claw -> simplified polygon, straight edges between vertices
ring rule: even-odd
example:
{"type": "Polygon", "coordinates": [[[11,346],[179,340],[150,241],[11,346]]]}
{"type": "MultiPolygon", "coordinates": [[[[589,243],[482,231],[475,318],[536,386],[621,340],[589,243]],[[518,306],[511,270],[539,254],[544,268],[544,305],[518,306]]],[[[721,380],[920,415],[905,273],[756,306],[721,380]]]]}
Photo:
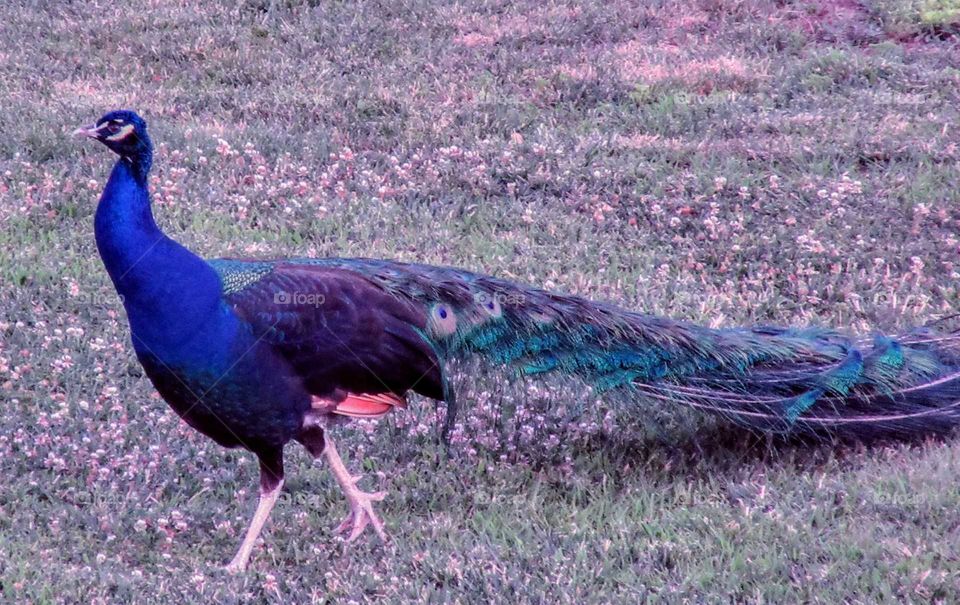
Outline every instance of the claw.
{"type": "MultiPolygon", "coordinates": [[[[372,526],[381,540],[386,542],[387,538],[383,523],[373,509],[373,503],[381,501],[386,497],[386,492],[369,493],[358,490],[352,490],[346,494],[352,510],[343,521],[335,528],[335,532],[341,534],[350,532],[345,541],[352,542],[361,535],[368,525],[372,526]]],[[[354,484],[359,480],[359,476],[352,478],[354,484]]]]}
{"type": "Polygon", "coordinates": [[[386,492],[381,491],[372,493],[364,492],[356,486],[363,475],[353,475],[348,472],[341,459],[332,440],[329,436],[325,436],[325,446],[322,453],[326,458],[333,474],[344,493],[350,505],[350,512],[344,520],[336,527],[334,531],[342,534],[350,531],[346,538],[346,542],[352,542],[359,537],[368,525],[372,526],[382,541],[387,541],[387,535],[384,529],[384,525],[373,508],[373,503],[381,501],[386,497],[386,492]]]}

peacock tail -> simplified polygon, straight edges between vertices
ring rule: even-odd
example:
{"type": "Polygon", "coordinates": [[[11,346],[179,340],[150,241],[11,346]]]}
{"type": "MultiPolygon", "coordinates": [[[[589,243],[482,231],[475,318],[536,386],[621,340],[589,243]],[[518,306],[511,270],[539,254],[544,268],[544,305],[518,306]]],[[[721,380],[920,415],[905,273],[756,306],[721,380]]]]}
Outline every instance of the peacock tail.
{"type": "MultiPolygon", "coordinates": [[[[718,414],[747,427],[775,433],[844,434],[864,438],[948,431],[960,420],[960,335],[922,330],[898,336],[855,337],[834,330],[767,327],[714,329],[623,309],[610,305],[514,284],[508,281],[452,268],[367,259],[332,258],[273,261],[211,260],[222,280],[226,297],[238,296],[251,287],[269,285],[279,297],[288,286],[314,304],[324,303],[302,287],[321,283],[277,279],[293,266],[300,270],[335,271],[373,285],[410,309],[405,326],[386,325],[386,330],[413,330],[429,346],[442,368],[455,359],[478,358],[491,368],[508,368],[520,376],[535,377],[550,374],[571,375],[616,400],[631,402],[647,401],[662,406],[678,405],[718,414]]],[[[445,434],[449,433],[456,415],[456,398],[444,377],[442,397],[449,404],[445,434]]]]}

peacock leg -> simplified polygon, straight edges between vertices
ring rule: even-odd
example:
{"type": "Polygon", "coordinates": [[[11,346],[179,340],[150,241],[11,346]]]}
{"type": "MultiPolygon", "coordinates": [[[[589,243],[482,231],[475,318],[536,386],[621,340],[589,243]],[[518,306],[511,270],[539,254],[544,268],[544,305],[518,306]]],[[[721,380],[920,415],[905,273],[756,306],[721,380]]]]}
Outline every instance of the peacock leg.
{"type": "Polygon", "coordinates": [[[230,563],[226,565],[225,570],[232,574],[239,573],[245,570],[255,543],[281,491],[284,476],[283,475],[282,451],[260,456],[260,489],[258,505],[244,538],[236,554],[230,563]]]}
{"type": "Polygon", "coordinates": [[[339,533],[350,531],[346,541],[351,542],[361,534],[368,524],[372,526],[381,540],[387,540],[387,535],[382,522],[373,509],[373,503],[381,501],[385,498],[386,492],[369,493],[361,491],[356,485],[361,475],[353,476],[349,473],[340,457],[332,440],[329,435],[325,435],[323,453],[334,475],[350,505],[351,511],[335,531],[339,533]]]}

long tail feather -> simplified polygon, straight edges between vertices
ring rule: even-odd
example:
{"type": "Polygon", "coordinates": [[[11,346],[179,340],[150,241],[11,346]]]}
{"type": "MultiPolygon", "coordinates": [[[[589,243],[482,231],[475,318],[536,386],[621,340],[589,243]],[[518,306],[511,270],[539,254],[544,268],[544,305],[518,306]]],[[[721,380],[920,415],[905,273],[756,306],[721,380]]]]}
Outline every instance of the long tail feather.
{"type": "Polygon", "coordinates": [[[904,436],[949,430],[960,422],[960,334],[922,330],[894,337],[860,338],[829,330],[764,327],[716,330],[521,286],[506,281],[454,269],[358,259],[331,259],[318,262],[356,271],[395,295],[423,308],[428,316],[423,335],[443,359],[475,355],[494,365],[513,367],[522,376],[559,373],[578,377],[601,392],[615,392],[621,398],[687,406],[721,415],[749,427],[775,432],[842,433],[862,438],[887,435],[904,436]]]}

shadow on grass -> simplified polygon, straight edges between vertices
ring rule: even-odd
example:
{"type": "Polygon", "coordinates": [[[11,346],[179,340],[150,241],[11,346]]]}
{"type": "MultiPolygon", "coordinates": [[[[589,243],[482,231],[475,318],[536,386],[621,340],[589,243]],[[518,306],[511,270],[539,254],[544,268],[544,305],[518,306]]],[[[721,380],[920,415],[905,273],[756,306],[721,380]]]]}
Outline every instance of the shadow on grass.
{"type": "MultiPolygon", "coordinates": [[[[682,476],[690,480],[742,479],[745,474],[761,474],[771,470],[807,473],[829,466],[833,471],[856,469],[873,455],[889,447],[920,447],[926,444],[946,444],[953,435],[924,435],[903,439],[886,437],[867,440],[836,436],[824,437],[771,435],[744,429],[720,420],[702,419],[670,434],[643,434],[630,427],[585,438],[581,436],[560,452],[573,460],[601,459],[603,463],[587,465],[587,473],[595,473],[594,480],[601,480],[600,474],[616,479],[631,473],[644,472],[654,481],[670,481],[682,476]]],[[[563,456],[552,455],[540,449],[522,452],[534,469],[541,470],[560,464],[563,456]]]]}

